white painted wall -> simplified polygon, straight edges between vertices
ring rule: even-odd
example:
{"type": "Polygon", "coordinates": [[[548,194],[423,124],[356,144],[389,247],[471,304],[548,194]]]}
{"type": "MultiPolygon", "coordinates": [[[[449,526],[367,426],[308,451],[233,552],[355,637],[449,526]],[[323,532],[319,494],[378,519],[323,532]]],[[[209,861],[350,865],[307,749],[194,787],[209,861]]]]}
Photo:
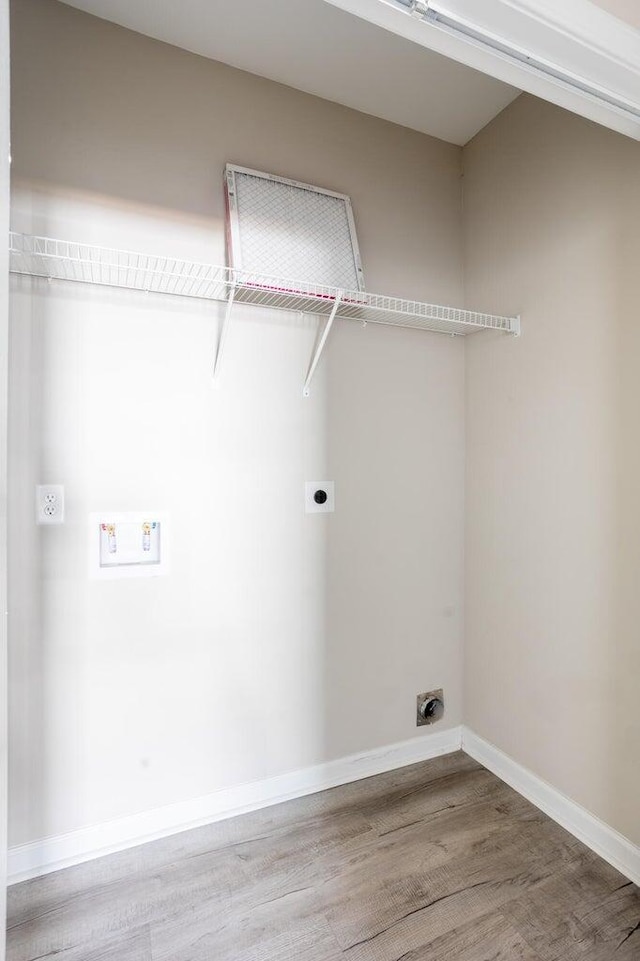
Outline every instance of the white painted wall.
{"type": "MultiPolygon", "coordinates": [[[[0,247],[0,706],[0,799],[0,961],[5,958],[6,878],[7,833],[7,750],[8,746],[7,723],[7,576],[7,405],[8,381],[8,263],[6,247],[3,243],[0,247]]],[[[0,236],[6,236],[9,223],[9,107],[9,64],[10,60],[9,27],[9,10],[7,0],[0,0],[0,236]]]]}
{"type": "Polygon", "coordinates": [[[473,730],[636,843],[640,840],[640,715],[638,710],[640,594],[638,588],[640,531],[638,438],[640,330],[638,323],[638,264],[640,257],[640,145],[534,99],[523,96],[464,148],[465,278],[467,299],[479,309],[522,310],[524,335],[518,340],[473,339],[466,343],[467,478],[465,720],[473,730]]]}
{"type": "MultiPolygon", "coordinates": [[[[443,729],[461,720],[464,408],[463,346],[456,340],[415,332],[338,324],[307,400],[300,393],[318,327],[313,320],[238,307],[228,342],[221,388],[213,391],[210,376],[220,308],[116,291],[14,280],[12,301],[11,542],[11,842],[15,845],[202,795],[222,788],[427,733],[415,728],[415,694],[425,686],[444,686],[448,703],[443,729]],[[93,582],[87,579],[87,516],[105,510],[167,509],[173,518],[173,574],[164,580],[93,582]],[[62,528],[35,528],[32,489],[37,482],[65,483],[68,521],[62,528]],[[336,481],[337,512],[331,517],[303,515],[303,481],[325,477],[336,481]]],[[[460,149],[146,39],[48,0],[32,0],[13,9],[14,229],[217,262],[224,260],[222,170],[227,160],[344,191],[352,197],[368,288],[451,304],[461,300],[460,149]]]]}

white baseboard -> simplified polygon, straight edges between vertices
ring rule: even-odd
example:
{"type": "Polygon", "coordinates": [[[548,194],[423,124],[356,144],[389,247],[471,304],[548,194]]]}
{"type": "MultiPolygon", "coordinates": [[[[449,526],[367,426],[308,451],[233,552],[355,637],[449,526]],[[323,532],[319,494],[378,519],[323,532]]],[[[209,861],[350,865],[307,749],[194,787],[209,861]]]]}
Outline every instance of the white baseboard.
{"type": "Polygon", "coordinates": [[[408,740],[266,779],[220,790],[212,794],[88,827],[67,834],[47,838],[10,848],[8,854],[8,883],[13,884],[176,833],[295,798],[303,796],[459,750],[461,746],[461,727],[415,736],[408,740]]]}
{"type": "Polygon", "coordinates": [[[485,740],[466,727],[455,727],[270,778],[228,788],[200,797],[11,848],[8,853],[8,882],[13,884],[179,832],[395,769],[462,749],[558,823],[636,884],[640,885],[640,848],[485,740]]]}
{"type": "Polygon", "coordinates": [[[462,732],[462,749],[469,755],[514,789],[568,831],[634,883],[640,886],[640,848],[543,780],[516,762],[500,750],[464,726],[462,732]]]}

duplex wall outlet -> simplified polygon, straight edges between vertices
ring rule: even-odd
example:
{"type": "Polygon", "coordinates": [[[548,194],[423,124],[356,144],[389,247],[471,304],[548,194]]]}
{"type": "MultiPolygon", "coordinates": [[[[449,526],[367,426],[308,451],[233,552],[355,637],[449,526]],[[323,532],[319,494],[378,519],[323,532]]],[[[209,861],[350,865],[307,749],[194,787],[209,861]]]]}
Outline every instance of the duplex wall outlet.
{"type": "Polygon", "coordinates": [[[335,494],[333,481],[314,481],[305,483],[305,507],[306,513],[334,512],[335,508],[335,494]]]}
{"type": "Polygon", "coordinates": [[[49,525],[62,524],[64,521],[64,485],[38,485],[36,488],[36,520],[38,524],[44,524],[49,525]]]}

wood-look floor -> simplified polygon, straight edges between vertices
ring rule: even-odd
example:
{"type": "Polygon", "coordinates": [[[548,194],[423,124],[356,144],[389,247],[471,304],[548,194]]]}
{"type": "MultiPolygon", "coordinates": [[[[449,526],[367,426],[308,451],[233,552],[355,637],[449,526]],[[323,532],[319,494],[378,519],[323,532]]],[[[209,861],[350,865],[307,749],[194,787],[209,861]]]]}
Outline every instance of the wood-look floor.
{"type": "Polygon", "coordinates": [[[640,961],[640,890],[474,761],[459,753],[175,836],[10,888],[8,961],[54,958],[58,961],[640,961]]]}

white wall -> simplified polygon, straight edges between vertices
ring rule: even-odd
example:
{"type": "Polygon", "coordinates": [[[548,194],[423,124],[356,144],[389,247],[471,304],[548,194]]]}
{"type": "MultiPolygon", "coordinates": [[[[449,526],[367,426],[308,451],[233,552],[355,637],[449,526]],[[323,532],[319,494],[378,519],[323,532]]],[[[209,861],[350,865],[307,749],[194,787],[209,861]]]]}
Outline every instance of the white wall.
{"type": "MultiPolygon", "coordinates": [[[[7,461],[6,457],[7,441],[8,343],[8,263],[6,245],[0,245],[0,534],[0,705],[0,815],[0,961],[5,958],[6,878],[7,831],[7,750],[8,746],[7,727],[7,625],[6,621],[7,595],[7,461]]],[[[6,236],[9,222],[9,36],[9,10],[7,0],[0,0],[0,236],[6,236]]]]}
{"type": "MultiPolygon", "coordinates": [[[[238,307],[229,337],[220,390],[212,390],[210,374],[220,308],[116,291],[14,280],[12,301],[11,704],[11,842],[19,844],[406,738],[430,736],[415,728],[415,694],[426,686],[444,686],[448,703],[443,728],[461,721],[464,387],[463,346],[449,337],[340,323],[333,334],[308,400],[300,393],[317,330],[314,320],[238,307]],[[87,515],[92,510],[169,510],[173,521],[173,570],[167,579],[98,583],[87,579],[87,515]],[[68,517],[65,527],[42,529],[33,524],[33,487],[38,482],[65,483],[68,517]],[[330,517],[303,515],[303,481],[334,478],[338,510],[330,517]]],[[[460,149],[141,37],[48,0],[15,4],[13,15],[13,227],[19,230],[216,262],[224,260],[222,170],[227,160],[347,192],[352,197],[368,288],[451,304],[461,300],[460,149]]]]}
{"type": "Polygon", "coordinates": [[[640,842],[640,714],[638,710],[640,595],[637,578],[640,565],[640,458],[638,454],[639,383],[638,264],[640,257],[640,145],[527,96],[510,106],[464,149],[465,267],[466,297],[478,309],[522,310],[524,335],[518,340],[471,339],[466,346],[467,479],[465,717],[472,729],[635,842],[640,842]]]}

